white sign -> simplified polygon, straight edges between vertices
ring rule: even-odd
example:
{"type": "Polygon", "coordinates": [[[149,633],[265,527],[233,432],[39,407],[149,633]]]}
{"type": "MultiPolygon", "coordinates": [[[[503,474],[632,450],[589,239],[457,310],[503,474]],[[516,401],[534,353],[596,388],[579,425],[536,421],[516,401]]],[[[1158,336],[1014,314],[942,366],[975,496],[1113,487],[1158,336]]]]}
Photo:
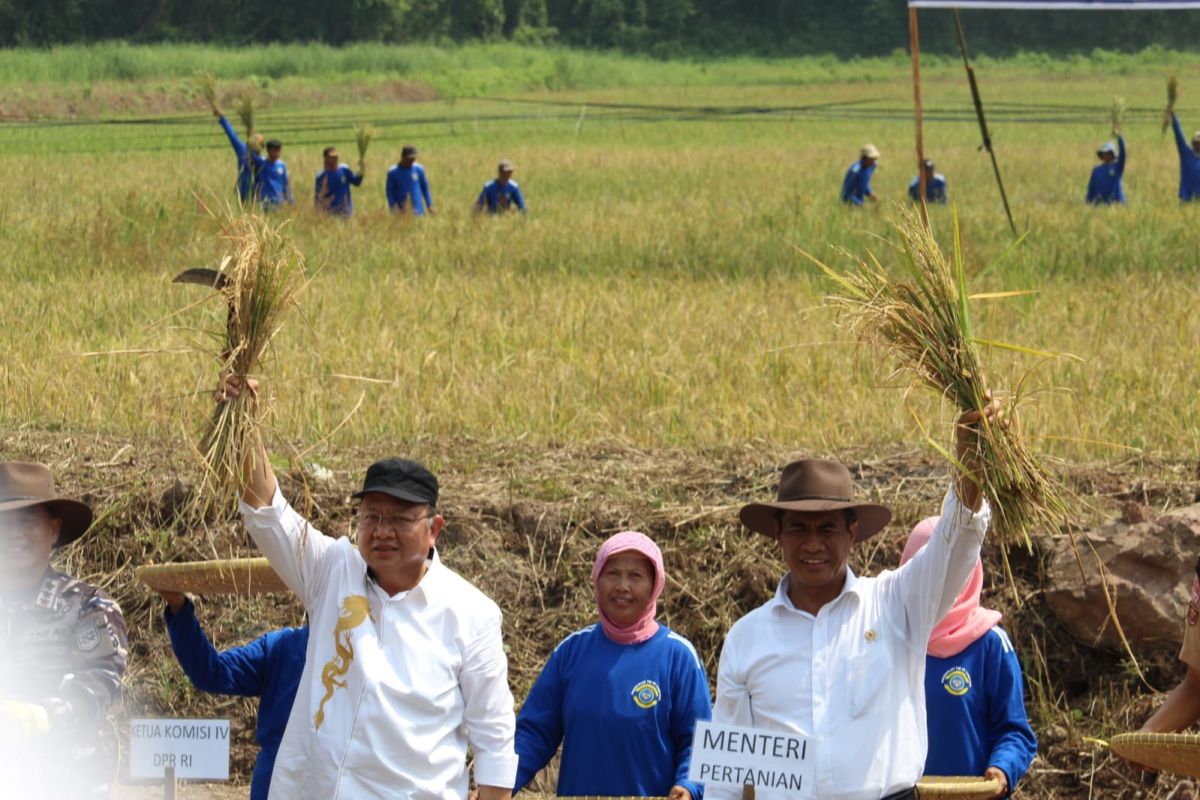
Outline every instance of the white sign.
{"type": "Polygon", "coordinates": [[[815,754],[813,743],[808,737],[799,734],[716,724],[704,721],[696,721],[688,780],[710,785],[740,788],[746,784],[752,784],[758,789],[782,790],[793,798],[811,798],[815,796],[813,781],[815,754]]]}
{"type": "Polygon", "coordinates": [[[229,748],[230,720],[196,719],[133,719],[131,723],[130,762],[130,778],[162,778],[167,767],[174,767],[176,778],[200,780],[229,780],[229,748]]]}

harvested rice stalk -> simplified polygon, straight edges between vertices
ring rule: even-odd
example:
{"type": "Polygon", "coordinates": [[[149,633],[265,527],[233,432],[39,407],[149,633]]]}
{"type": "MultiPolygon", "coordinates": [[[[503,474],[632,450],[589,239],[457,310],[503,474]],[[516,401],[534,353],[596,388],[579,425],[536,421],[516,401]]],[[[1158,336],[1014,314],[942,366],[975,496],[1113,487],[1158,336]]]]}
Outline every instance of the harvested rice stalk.
{"type": "Polygon", "coordinates": [[[358,151],[360,168],[365,162],[365,156],[372,140],[380,134],[380,131],[368,123],[365,123],[355,128],[355,137],[358,151]]]}
{"type": "Polygon", "coordinates": [[[1178,95],[1179,82],[1175,70],[1172,70],[1168,78],[1167,87],[1167,102],[1162,123],[1162,133],[1165,134],[1167,129],[1171,127],[1174,110],[1178,95]]]}
{"type": "Polygon", "coordinates": [[[1111,124],[1112,134],[1115,136],[1119,135],[1127,105],[1125,99],[1119,96],[1114,96],[1111,114],[1111,124]]]}
{"type": "MultiPolygon", "coordinates": [[[[256,373],[267,353],[271,340],[279,331],[288,311],[297,307],[296,298],[306,284],[303,256],[284,234],[283,228],[259,214],[245,213],[231,219],[222,235],[232,251],[222,261],[218,279],[211,284],[226,302],[227,312],[223,329],[213,335],[221,340],[220,372],[245,377],[256,373]]],[[[254,452],[258,433],[271,409],[247,391],[237,398],[217,403],[203,433],[199,447],[204,473],[193,496],[193,510],[201,520],[211,511],[233,508],[242,488],[244,456],[254,452]]]]}
{"type": "MultiPolygon", "coordinates": [[[[903,209],[892,224],[901,237],[905,280],[894,279],[872,253],[865,259],[854,255],[855,267],[843,275],[808,255],[837,285],[838,291],[826,300],[844,313],[860,339],[880,343],[896,361],[896,373],[906,373],[964,411],[985,408],[984,392],[989,388],[977,349],[980,343],[1044,356],[1048,354],[976,339],[972,331],[965,270],[956,218],[953,264],[943,252],[931,232],[911,210],[903,209]]],[[[1058,480],[1025,445],[1015,415],[1020,395],[1020,387],[1007,399],[1007,424],[982,424],[978,435],[979,461],[985,476],[968,476],[971,480],[982,481],[984,494],[992,509],[994,530],[1000,543],[1030,545],[1030,530],[1058,530],[1068,522],[1068,507],[1058,480]]],[[[933,442],[959,472],[965,469],[948,450],[933,442]]]]}
{"type": "Polygon", "coordinates": [[[237,105],[236,110],[240,120],[246,130],[248,140],[252,142],[255,138],[256,126],[255,128],[257,110],[255,101],[253,96],[247,93],[240,96],[237,105]]]}
{"type": "Polygon", "coordinates": [[[201,72],[196,77],[196,84],[199,91],[214,112],[218,110],[216,80],[214,75],[210,72],[201,72]]]}

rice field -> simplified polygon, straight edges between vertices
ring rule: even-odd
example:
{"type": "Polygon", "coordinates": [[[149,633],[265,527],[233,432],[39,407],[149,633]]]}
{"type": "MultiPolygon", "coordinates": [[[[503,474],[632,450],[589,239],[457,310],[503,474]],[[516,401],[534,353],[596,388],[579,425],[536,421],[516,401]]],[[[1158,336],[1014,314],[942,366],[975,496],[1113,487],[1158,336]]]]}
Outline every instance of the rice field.
{"type": "MultiPolygon", "coordinates": [[[[951,413],[904,389],[878,354],[860,350],[821,300],[828,285],[798,248],[838,264],[837,247],[889,257],[889,218],[914,173],[911,88],[904,60],[891,59],[838,81],[820,80],[799,66],[790,85],[786,65],[747,71],[747,85],[687,82],[671,64],[672,85],[655,86],[640,72],[635,86],[364,104],[332,82],[265,93],[258,129],[282,140],[299,208],[278,215],[313,272],[298,315],[280,335],[262,371],[277,401],[276,434],[328,448],[426,436],[695,448],[762,441],[826,452],[921,442],[912,414],[946,424],[951,413]],[[352,221],[321,218],[309,206],[322,146],[334,144],[353,162],[356,126],[377,128],[352,221]],[[419,146],[438,213],[422,220],[389,216],[382,179],[405,142],[419,146]],[[500,157],[512,158],[531,210],[525,218],[477,219],[470,206],[500,157]],[[884,151],[874,184],[880,206],[852,211],[836,202],[842,175],[866,140],[884,151]]],[[[948,178],[973,291],[1032,290],[1030,297],[976,303],[976,335],[1079,357],[1045,361],[984,350],[991,383],[1001,390],[1029,377],[1025,432],[1038,447],[1077,460],[1125,459],[1131,452],[1183,458],[1197,451],[1200,380],[1194,366],[1196,213],[1176,202],[1177,160],[1172,140],[1159,132],[1168,69],[1131,59],[1125,64],[987,62],[979,75],[1004,178],[1024,242],[1001,260],[1012,241],[961,74],[943,64],[924,83],[927,151],[948,178]],[[1097,145],[1107,139],[1114,94],[1125,97],[1129,208],[1088,208],[1081,202],[1097,145]]],[[[7,283],[0,327],[0,425],[195,438],[213,380],[211,357],[195,351],[223,322],[223,310],[170,278],[185,268],[220,262],[220,220],[234,197],[234,153],[198,95],[191,111],[140,117],[56,118],[0,125],[0,165],[11,189],[0,196],[0,270],[7,283]]],[[[1189,132],[1200,124],[1200,68],[1181,62],[1178,112],[1189,132]]],[[[950,235],[950,209],[930,210],[935,233],[950,235]]],[[[189,79],[164,78],[181,93],[189,79]]]]}

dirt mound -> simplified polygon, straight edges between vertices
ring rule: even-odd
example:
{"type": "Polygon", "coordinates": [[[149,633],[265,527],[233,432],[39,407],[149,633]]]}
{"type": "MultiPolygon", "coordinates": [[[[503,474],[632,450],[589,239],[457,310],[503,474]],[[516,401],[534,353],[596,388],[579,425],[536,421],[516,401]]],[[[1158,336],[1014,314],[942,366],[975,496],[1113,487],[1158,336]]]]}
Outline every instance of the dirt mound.
{"type": "MultiPolygon", "coordinates": [[[[716,451],[644,451],[608,444],[568,448],[442,440],[384,444],[372,453],[345,449],[319,459],[333,476],[313,486],[312,519],[328,534],[346,533],[351,522],[349,496],[364,466],[376,455],[404,452],[429,463],[441,477],[448,528],[440,547],[444,561],[495,599],[504,611],[513,693],[522,699],[554,645],[570,632],[595,620],[589,580],[592,559],[601,539],[621,529],[641,529],[661,544],[669,576],[660,618],[695,644],[713,681],[724,634],[734,621],[769,597],[784,569],[770,540],[744,532],[736,522],[736,509],[748,499],[770,496],[781,465],[803,453],[732,448],[716,451]]],[[[181,527],[172,514],[193,474],[183,445],[27,431],[0,435],[4,459],[35,459],[50,463],[64,492],[87,497],[97,511],[98,525],[84,541],[61,555],[65,567],[102,585],[122,603],[131,632],[131,663],[124,709],[115,723],[123,737],[129,716],[217,716],[233,718],[235,771],[245,781],[252,763],[254,701],[200,694],[190,687],[170,652],[161,621],[161,601],[133,580],[133,566],[146,563],[254,554],[248,538],[232,515],[199,529],[181,527]]],[[[1030,798],[1103,798],[1164,797],[1178,782],[1141,776],[1082,741],[1136,727],[1157,702],[1120,656],[1078,644],[1056,621],[1041,593],[1050,549],[1010,553],[1015,585],[1006,585],[1000,553],[986,545],[987,603],[1000,609],[1025,666],[1031,714],[1043,746],[1021,793],[1030,798]]],[[[861,453],[833,454],[852,467],[863,495],[892,506],[897,517],[888,530],[852,555],[854,569],[871,572],[896,564],[906,533],[920,518],[936,511],[947,480],[944,466],[925,454],[910,452],[868,457],[861,453]]],[[[1082,496],[1080,524],[1097,524],[1120,513],[1119,503],[1138,487],[1154,492],[1158,508],[1191,504],[1195,487],[1180,465],[1143,463],[1138,466],[1072,468],[1067,477],[1082,496]]],[[[302,622],[302,612],[292,596],[274,595],[250,599],[202,598],[198,615],[218,648],[239,644],[270,628],[302,622]]],[[[1174,657],[1150,653],[1141,666],[1152,686],[1169,688],[1181,675],[1174,657]]],[[[299,493],[294,477],[281,480],[290,497],[299,493]]]]}

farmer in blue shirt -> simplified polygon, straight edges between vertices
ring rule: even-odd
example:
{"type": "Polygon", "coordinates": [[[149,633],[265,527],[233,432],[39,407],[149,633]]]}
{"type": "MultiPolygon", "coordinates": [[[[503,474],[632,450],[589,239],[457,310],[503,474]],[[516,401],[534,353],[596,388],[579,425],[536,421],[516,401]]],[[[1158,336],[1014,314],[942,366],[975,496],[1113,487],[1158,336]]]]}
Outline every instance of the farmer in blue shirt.
{"type": "Polygon", "coordinates": [[[218,653],[207,639],[196,618],[193,603],[183,595],[172,592],[159,592],[167,602],[164,617],[173,650],[185,673],[197,689],[209,692],[261,698],[254,740],[261,746],[253,771],[250,800],[267,800],[273,767],[305,663],[309,628],[286,628],[270,632],[245,645],[218,653]]]}
{"type": "Polygon", "coordinates": [[[1118,135],[1116,144],[1110,141],[1102,145],[1096,153],[1102,162],[1093,169],[1087,190],[1086,202],[1092,204],[1125,204],[1126,200],[1123,189],[1123,174],[1126,162],[1126,149],[1123,137],[1118,135]]]}
{"type": "MultiPolygon", "coordinates": [[[[1007,797],[1025,775],[1036,755],[1037,741],[1028,720],[1024,703],[1021,667],[1007,633],[998,626],[1002,614],[980,606],[983,578],[982,563],[977,560],[974,570],[949,612],[934,628],[927,647],[925,687],[929,747],[924,774],[936,776],[979,776],[996,780],[1001,787],[996,797],[1007,797]]],[[[920,522],[912,531],[900,561],[906,564],[929,540],[939,519],[933,516],[920,522]]]]}
{"type": "Polygon", "coordinates": [[[871,143],[864,145],[861,151],[860,159],[852,164],[845,175],[841,192],[841,199],[844,203],[856,206],[863,206],[866,199],[877,201],[877,196],[872,193],[870,182],[878,160],[881,156],[879,150],[871,143]]]}
{"type": "MultiPolygon", "coordinates": [[[[948,200],[945,175],[935,172],[935,165],[932,160],[926,159],[923,164],[926,183],[926,204],[936,203],[945,205],[948,200]]],[[[912,202],[919,202],[920,188],[920,176],[916,176],[910,183],[908,191],[912,202]]]]}
{"type": "Polygon", "coordinates": [[[257,195],[265,210],[271,210],[285,203],[294,206],[295,204],[285,163],[281,159],[282,143],[278,140],[273,139],[266,142],[267,158],[258,164],[257,187],[257,195]]]}
{"type": "Polygon", "coordinates": [[[243,204],[251,202],[259,166],[267,160],[260,154],[262,147],[262,135],[251,133],[251,142],[249,146],[241,141],[232,125],[218,108],[214,108],[213,112],[227,136],[234,150],[238,162],[237,185],[239,197],[243,204]]]}
{"type": "Polygon", "coordinates": [[[363,178],[361,163],[359,174],[354,172],[347,166],[339,163],[340,156],[336,148],[331,146],[323,149],[324,169],[316,175],[315,196],[315,207],[332,214],[348,217],[353,213],[351,186],[360,186],[363,178]]]}
{"type": "Polygon", "coordinates": [[[560,796],[656,796],[677,800],[702,799],[703,787],[687,780],[695,721],[711,718],[711,705],[705,671],[691,643],[655,621],[657,599],[666,581],[660,549],[642,533],[624,532],[609,538],[601,547],[591,574],[600,622],[571,634],[556,647],[527,697],[517,719],[516,744],[519,766],[514,793],[527,785],[563,745],[556,794],[560,796]]]}
{"type": "Polygon", "coordinates": [[[514,206],[525,214],[526,208],[524,200],[518,185],[511,177],[515,169],[511,161],[502,158],[498,166],[498,177],[485,184],[475,204],[475,212],[479,213],[485,210],[490,214],[504,213],[514,206]]]}
{"type": "Polygon", "coordinates": [[[1180,179],[1179,198],[1185,202],[1200,199],[1200,131],[1197,131],[1189,145],[1184,136],[1181,124],[1176,116],[1172,114],[1173,129],[1180,160],[1180,179]]]}
{"type": "Polygon", "coordinates": [[[386,192],[389,209],[395,212],[405,213],[410,210],[415,215],[434,214],[434,209],[425,170],[422,165],[416,163],[418,152],[415,146],[405,145],[402,149],[400,161],[388,171],[386,181],[386,192]]]}

